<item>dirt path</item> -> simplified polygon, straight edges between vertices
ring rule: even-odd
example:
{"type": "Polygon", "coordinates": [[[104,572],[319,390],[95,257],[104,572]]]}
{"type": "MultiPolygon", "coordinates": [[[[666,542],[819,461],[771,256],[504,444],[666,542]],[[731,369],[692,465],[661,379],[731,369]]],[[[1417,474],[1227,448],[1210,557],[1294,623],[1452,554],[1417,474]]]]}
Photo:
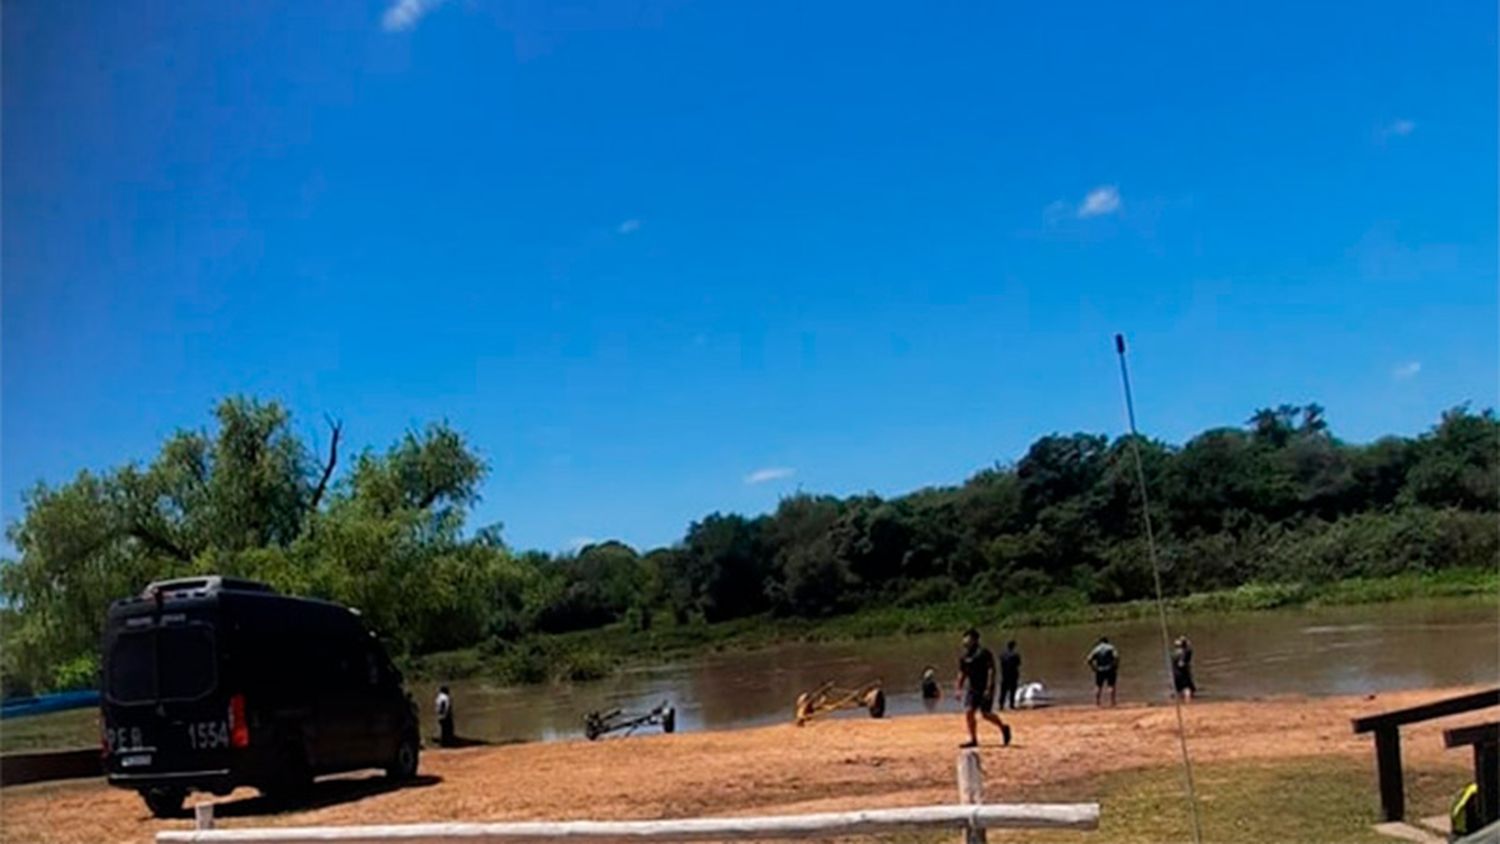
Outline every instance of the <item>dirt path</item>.
{"type": "MultiPolygon", "coordinates": [[[[422,759],[423,781],[416,786],[388,792],[370,782],[321,782],[316,806],[276,814],[248,789],[218,800],[222,827],[467,820],[666,817],[721,814],[778,813],[953,801],[954,753],[963,728],[956,713],[887,719],[843,718],[798,729],[789,725],[737,731],[428,752],[422,759]]],[[[987,799],[1021,799],[1037,788],[1105,772],[1178,763],[1174,714],[1168,705],[1117,709],[1061,708],[1015,714],[1016,744],[1002,749],[994,732],[984,734],[987,799]]],[[[1195,704],[1187,710],[1191,749],[1196,762],[1341,754],[1374,760],[1371,741],[1350,733],[1352,717],[1418,703],[1465,690],[1443,689],[1382,694],[1378,697],[1292,698],[1195,704]]],[[[0,838],[20,842],[149,842],[157,829],[186,827],[185,821],[155,822],[135,795],[93,781],[16,787],[0,793],[0,838]]],[[[1440,729],[1493,712],[1428,723],[1402,733],[1406,760],[1431,766],[1465,766],[1466,755],[1442,751],[1440,729]]]]}

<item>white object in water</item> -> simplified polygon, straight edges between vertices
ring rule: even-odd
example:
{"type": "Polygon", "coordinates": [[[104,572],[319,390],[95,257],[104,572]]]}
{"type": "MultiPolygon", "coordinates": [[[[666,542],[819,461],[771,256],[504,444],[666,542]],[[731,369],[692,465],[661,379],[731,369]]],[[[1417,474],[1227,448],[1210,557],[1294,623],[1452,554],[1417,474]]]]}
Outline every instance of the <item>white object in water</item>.
{"type": "Polygon", "coordinates": [[[1017,693],[1017,703],[1020,708],[1034,709],[1051,705],[1053,701],[1052,695],[1041,682],[1031,682],[1022,686],[1017,693]]]}

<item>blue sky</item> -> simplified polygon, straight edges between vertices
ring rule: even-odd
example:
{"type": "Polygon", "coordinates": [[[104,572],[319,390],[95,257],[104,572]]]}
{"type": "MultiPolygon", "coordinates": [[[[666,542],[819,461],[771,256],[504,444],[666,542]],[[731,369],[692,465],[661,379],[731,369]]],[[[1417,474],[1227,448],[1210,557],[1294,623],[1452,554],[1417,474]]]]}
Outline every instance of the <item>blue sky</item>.
{"type": "Polygon", "coordinates": [[[1346,439],[1422,431],[1453,403],[1495,404],[1497,378],[1496,11],[1493,3],[1020,4],[576,2],[69,3],[20,0],[4,4],[1,514],[14,520],[24,487],[149,456],[172,429],[203,426],[216,399],[238,392],[286,401],[306,435],[321,441],[324,413],[342,418],[352,445],[384,447],[409,426],[444,417],[465,431],[493,466],[475,520],[502,521],[513,545],[558,549],[581,537],[619,537],[642,546],[675,541],[688,521],[715,510],[762,511],[793,490],[896,493],[1017,457],[1041,433],[1123,427],[1111,333],[1129,333],[1142,428],[1173,441],[1273,403],[1319,401],[1346,439]]]}

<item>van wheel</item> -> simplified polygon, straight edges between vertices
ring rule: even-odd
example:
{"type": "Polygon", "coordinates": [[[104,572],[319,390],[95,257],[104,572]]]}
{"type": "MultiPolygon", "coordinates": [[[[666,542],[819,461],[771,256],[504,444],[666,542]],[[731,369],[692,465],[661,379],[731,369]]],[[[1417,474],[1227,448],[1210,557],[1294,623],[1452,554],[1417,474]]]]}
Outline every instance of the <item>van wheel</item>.
{"type": "Polygon", "coordinates": [[[153,788],[140,791],[141,797],[154,817],[162,819],[180,817],[183,813],[183,804],[187,794],[186,789],[176,788],[153,788]]]}
{"type": "Polygon", "coordinates": [[[419,748],[417,736],[408,733],[400,740],[390,765],[385,769],[387,777],[396,781],[403,781],[411,779],[416,776],[419,762],[419,748]]]}

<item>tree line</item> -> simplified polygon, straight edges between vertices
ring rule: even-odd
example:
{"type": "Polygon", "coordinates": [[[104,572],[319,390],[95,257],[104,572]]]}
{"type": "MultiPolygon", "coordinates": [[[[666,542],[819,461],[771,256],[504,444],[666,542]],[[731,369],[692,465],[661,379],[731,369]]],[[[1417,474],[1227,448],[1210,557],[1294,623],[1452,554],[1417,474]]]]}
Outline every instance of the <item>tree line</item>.
{"type": "MultiPolygon", "coordinates": [[[[415,655],[482,644],[499,649],[534,636],[616,625],[629,629],[708,623],[765,614],[818,618],[876,605],[1050,599],[1107,602],[1147,597],[1152,582],[1130,440],[1085,433],[1042,436],[1014,463],[997,463],[952,486],[926,488],[893,498],[796,494],[761,516],[714,513],[690,524],[680,542],[643,553],[613,540],[559,555],[507,548],[499,527],[466,524],[488,469],[470,442],[446,422],[411,431],[389,447],[339,460],[340,425],[330,422],[328,449],[316,450],[293,430],[288,412],[277,403],[234,397],[217,405],[213,430],[181,431],[165,441],[154,459],[31,489],[7,534],[19,557],[0,565],[0,675],[8,692],[87,685],[97,669],[97,645],[107,604],[155,579],[212,572],[262,579],[289,593],[320,596],[356,607],[399,654],[415,655]]],[[[1425,434],[1351,445],[1334,437],[1318,404],[1259,409],[1241,426],[1210,429],[1177,446],[1146,438],[1138,441],[1168,591],[1176,595],[1255,582],[1310,582],[1457,567],[1494,568],[1500,555],[1500,424],[1492,410],[1451,409],[1425,434]]]]}

